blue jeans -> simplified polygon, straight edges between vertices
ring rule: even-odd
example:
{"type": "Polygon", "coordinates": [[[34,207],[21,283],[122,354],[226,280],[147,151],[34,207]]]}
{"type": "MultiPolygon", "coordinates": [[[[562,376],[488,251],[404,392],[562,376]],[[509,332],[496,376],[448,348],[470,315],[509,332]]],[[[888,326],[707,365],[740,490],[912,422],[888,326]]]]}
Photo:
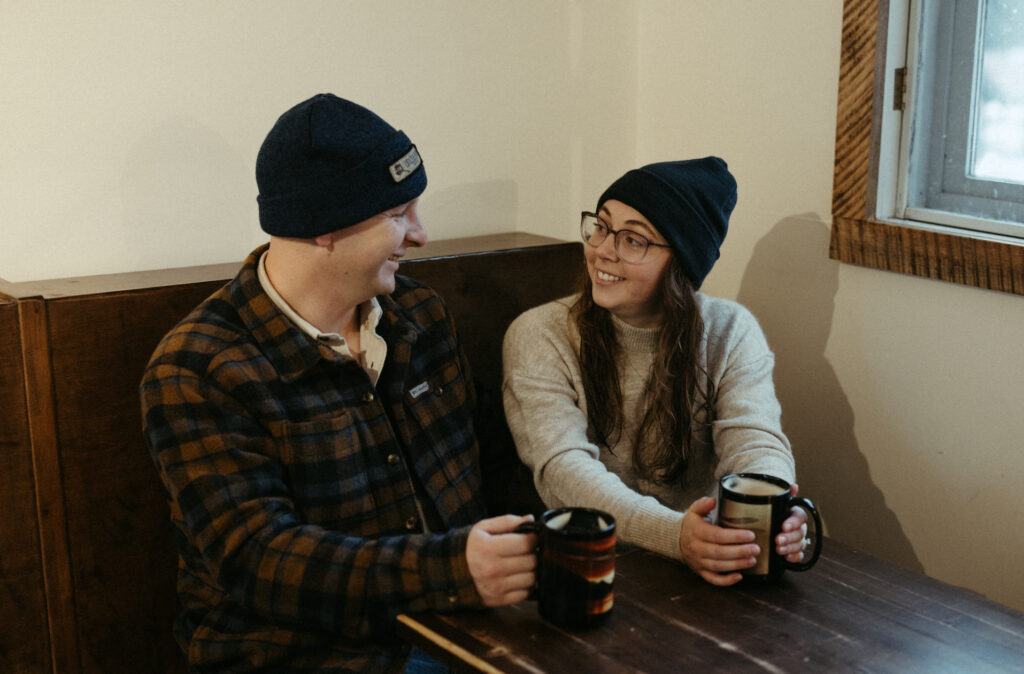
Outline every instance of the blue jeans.
{"type": "Polygon", "coordinates": [[[405,670],[405,674],[449,674],[453,671],[446,665],[435,659],[419,648],[414,648],[407,663],[405,670]]]}

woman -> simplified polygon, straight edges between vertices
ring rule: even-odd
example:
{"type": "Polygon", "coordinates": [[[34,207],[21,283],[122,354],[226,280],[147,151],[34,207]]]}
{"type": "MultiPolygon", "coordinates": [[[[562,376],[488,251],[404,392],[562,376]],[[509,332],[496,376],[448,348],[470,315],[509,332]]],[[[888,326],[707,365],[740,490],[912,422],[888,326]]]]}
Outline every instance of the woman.
{"type": "MultiPolygon", "coordinates": [[[[531,470],[540,495],[548,506],[579,505],[601,508],[616,516],[619,539],[683,561],[710,583],[728,586],[742,580],[741,570],[753,566],[758,549],[752,531],[721,528],[712,523],[717,479],[732,472],[765,472],[794,483],[795,467],[789,444],[781,429],[780,410],[772,383],[773,356],[754,317],[740,305],[696,292],[717,258],[736,199],[736,183],[721,158],[656,163],[627,172],[600,196],[596,213],[583,213],[581,227],[587,271],[581,293],[527,311],[511,324],[504,341],[504,399],[506,415],[521,458],[531,470]]],[[[778,552],[794,563],[802,559],[806,516],[796,508],[775,542],[778,552]]]]}

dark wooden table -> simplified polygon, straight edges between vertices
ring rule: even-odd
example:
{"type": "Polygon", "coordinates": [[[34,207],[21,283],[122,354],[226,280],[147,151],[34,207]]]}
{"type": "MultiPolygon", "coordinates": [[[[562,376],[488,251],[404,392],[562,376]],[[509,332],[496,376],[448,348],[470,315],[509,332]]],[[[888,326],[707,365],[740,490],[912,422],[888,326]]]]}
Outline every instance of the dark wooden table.
{"type": "Polygon", "coordinates": [[[399,616],[400,635],[460,671],[531,673],[550,672],[853,672],[1024,672],[1024,614],[981,596],[901,568],[828,539],[821,558],[812,571],[788,574],[775,586],[716,588],[706,583],[681,564],[642,550],[623,551],[616,560],[615,607],[606,624],[589,631],[561,630],[541,620],[533,601],[487,611],[399,616]]]}

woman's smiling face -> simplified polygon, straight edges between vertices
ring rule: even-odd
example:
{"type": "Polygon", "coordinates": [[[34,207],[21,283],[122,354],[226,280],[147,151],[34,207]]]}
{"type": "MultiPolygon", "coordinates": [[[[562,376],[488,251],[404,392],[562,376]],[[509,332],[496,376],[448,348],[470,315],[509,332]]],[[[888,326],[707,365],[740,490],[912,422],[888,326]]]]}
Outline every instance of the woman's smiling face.
{"type": "Polygon", "coordinates": [[[662,313],[660,298],[661,278],[672,255],[671,249],[651,246],[639,264],[625,263],[615,250],[614,233],[626,228],[656,243],[665,244],[665,239],[640,212],[618,200],[607,200],[601,207],[597,215],[602,225],[609,229],[610,233],[598,246],[584,245],[584,254],[591,283],[594,302],[630,325],[643,328],[658,327],[662,313]]]}

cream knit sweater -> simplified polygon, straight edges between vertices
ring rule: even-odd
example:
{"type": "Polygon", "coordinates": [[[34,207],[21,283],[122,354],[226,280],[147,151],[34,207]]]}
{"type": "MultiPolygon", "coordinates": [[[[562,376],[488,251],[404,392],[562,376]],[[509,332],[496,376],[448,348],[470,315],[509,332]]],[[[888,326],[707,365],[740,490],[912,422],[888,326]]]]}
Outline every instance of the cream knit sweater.
{"type": "Polygon", "coordinates": [[[616,517],[618,539],[680,560],[679,535],[682,517],[689,505],[700,496],[714,495],[717,478],[733,472],[762,472],[794,482],[795,468],[789,442],[781,430],[780,411],[772,380],[774,358],[755,318],[738,303],[697,294],[707,333],[702,364],[715,385],[714,424],[696,437],[685,476],[680,484],[660,485],[639,479],[630,466],[638,415],[638,405],[654,357],[658,329],[638,329],[614,319],[624,356],[618,367],[627,426],[614,447],[598,447],[587,420],[586,402],[577,354],[579,337],[567,314],[576,297],[563,298],[525,312],[512,323],[503,341],[504,409],[520,457],[531,470],[540,495],[549,508],[566,505],[597,507],[616,517]]]}

